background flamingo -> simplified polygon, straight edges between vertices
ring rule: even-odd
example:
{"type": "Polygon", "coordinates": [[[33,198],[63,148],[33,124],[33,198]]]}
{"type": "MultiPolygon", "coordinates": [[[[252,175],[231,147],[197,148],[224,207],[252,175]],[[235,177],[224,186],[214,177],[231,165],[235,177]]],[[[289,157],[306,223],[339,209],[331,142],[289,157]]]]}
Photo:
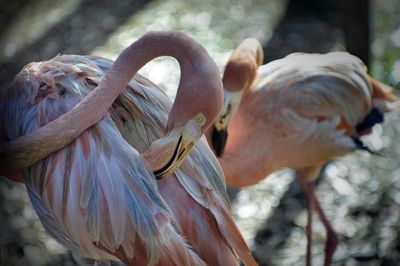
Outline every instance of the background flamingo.
{"type": "Polygon", "coordinates": [[[1,143],[1,175],[10,176],[26,184],[32,203],[46,230],[63,245],[86,256],[99,260],[114,260],[116,256],[127,264],[190,265],[238,265],[237,255],[247,266],[255,264],[241,235],[232,221],[222,174],[216,160],[200,136],[214,121],[221,107],[222,93],[218,70],[203,48],[182,32],[153,32],[145,35],[121,53],[115,63],[105,58],[70,55],[58,56],[49,61],[28,64],[17,76],[3,98],[1,123],[3,140],[11,140],[1,143]],[[136,73],[146,62],[161,55],[170,55],[177,59],[181,67],[181,78],[175,103],[172,107],[168,99],[157,86],[136,73]],[[188,104],[188,97],[196,96],[197,102],[188,104]],[[149,168],[156,174],[157,182],[149,168]],[[15,168],[25,168],[16,172],[15,168]]]}
{"type": "Polygon", "coordinates": [[[338,241],[336,234],[325,215],[314,193],[313,184],[324,164],[331,159],[358,149],[369,150],[361,141],[359,137],[370,132],[371,127],[375,124],[383,121],[383,112],[389,111],[395,108],[397,99],[389,87],[373,79],[367,75],[365,67],[359,59],[344,52],[335,52],[324,55],[316,54],[294,54],[262,66],[257,70],[262,61],[263,55],[261,46],[256,39],[247,39],[235,50],[226,66],[223,78],[225,92],[223,109],[212,130],[208,131],[208,137],[215,150],[227,179],[228,184],[235,187],[241,187],[255,184],[271,173],[284,167],[297,168],[298,175],[304,187],[308,199],[307,254],[307,265],[311,264],[312,209],[316,210],[327,232],[325,265],[330,265],[338,241]]]}

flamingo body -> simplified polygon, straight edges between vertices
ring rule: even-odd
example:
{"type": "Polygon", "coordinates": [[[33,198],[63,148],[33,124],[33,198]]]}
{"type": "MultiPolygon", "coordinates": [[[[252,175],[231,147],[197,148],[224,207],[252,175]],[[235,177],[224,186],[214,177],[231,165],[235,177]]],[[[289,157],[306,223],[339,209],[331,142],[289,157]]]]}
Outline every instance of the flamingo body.
{"type": "MultiPolygon", "coordinates": [[[[352,137],[359,137],[364,132],[357,132],[356,127],[361,123],[373,108],[374,102],[394,100],[395,96],[389,93],[384,93],[380,87],[367,75],[365,67],[359,59],[346,53],[340,52],[333,52],[325,55],[315,54],[293,54],[289,56],[262,66],[258,69],[256,77],[249,90],[245,92],[228,128],[229,135],[221,161],[228,184],[239,187],[253,184],[261,180],[267,175],[284,167],[302,169],[321,165],[331,159],[353,151],[358,148],[352,137]]],[[[388,110],[381,108],[383,112],[388,110]]]]}
{"type": "Polygon", "coordinates": [[[370,151],[360,140],[361,136],[369,133],[373,125],[383,122],[383,113],[398,108],[399,100],[391,91],[390,87],[371,78],[367,73],[364,64],[357,58],[345,52],[334,52],[326,54],[312,54],[296,53],[261,66],[263,52],[261,46],[257,40],[251,38],[245,40],[232,54],[225,69],[223,78],[224,90],[224,103],[222,111],[215,123],[213,129],[208,132],[208,139],[219,159],[228,184],[235,187],[241,187],[255,184],[273,172],[286,167],[296,169],[308,197],[307,256],[306,265],[311,265],[311,257],[312,209],[316,210],[327,231],[326,253],[324,265],[331,265],[332,256],[338,242],[337,236],[325,215],[314,193],[313,182],[319,175],[322,166],[330,160],[358,149],[370,151]]]}
{"type": "MultiPolygon", "coordinates": [[[[70,144],[22,171],[23,180],[27,187],[32,204],[47,232],[59,242],[68,248],[85,256],[98,260],[114,260],[118,258],[129,264],[138,265],[239,265],[238,257],[249,266],[255,263],[240,233],[233,222],[225,189],[224,178],[217,161],[202,138],[174,175],[157,182],[148,164],[140,154],[148,149],[151,143],[163,136],[172,104],[166,95],[152,82],[137,74],[109,109],[101,121],[85,131],[70,144]]],[[[69,55],[60,55],[48,61],[29,64],[19,73],[6,93],[5,113],[3,119],[5,127],[4,138],[11,140],[30,133],[49,123],[72,108],[94,89],[112,66],[113,62],[100,57],[69,55]]]]}

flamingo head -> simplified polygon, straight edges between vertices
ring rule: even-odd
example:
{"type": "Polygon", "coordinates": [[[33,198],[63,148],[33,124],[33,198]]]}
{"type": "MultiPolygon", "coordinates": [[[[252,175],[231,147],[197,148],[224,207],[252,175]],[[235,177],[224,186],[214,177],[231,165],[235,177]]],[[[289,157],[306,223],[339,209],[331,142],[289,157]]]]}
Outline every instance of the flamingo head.
{"type": "Polygon", "coordinates": [[[205,73],[206,77],[200,76],[191,76],[182,72],[180,83],[175,101],[170,114],[166,128],[166,134],[161,138],[152,143],[148,151],[142,155],[150,164],[153,171],[157,179],[173,174],[180,165],[203,134],[215,121],[221,110],[223,102],[223,92],[221,79],[216,65],[212,62],[211,64],[200,66],[202,70],[197,72],[205,73]],[[181,78],[190,76],[185,79],[181,78]]]}
{"type": "Polygon", "coordinates": [[[163,137],[157,140],[152,143],[149,150],[145,153],[143,155],[150,164],[156,178],[157,179],[161,179],[174,173],[184,160],[195,144],[200,138],[203,133],[202,127],[206,124],[206,116],[202,113],[198,113],[191,119],[182,126],[173,128],[172,130],[167,132],[163,137]]]}
{"type": "Polygon", "coordinates": [[[262,64],[263,58],[263,52],[262,47],[258,40],[253,38],[248,38],[242,42],[236,50],[232,54],[225,68],[223,76],[224,96],[224,101],[222,110],[213,126],[212,133],[212,145],[215,152],[218,157],[222,156],[226,143],[228,135],[227,129],[230,122],[241,101],[242,96],[248,92],[254,80],[255,80],[258,67],[262,64]]]}

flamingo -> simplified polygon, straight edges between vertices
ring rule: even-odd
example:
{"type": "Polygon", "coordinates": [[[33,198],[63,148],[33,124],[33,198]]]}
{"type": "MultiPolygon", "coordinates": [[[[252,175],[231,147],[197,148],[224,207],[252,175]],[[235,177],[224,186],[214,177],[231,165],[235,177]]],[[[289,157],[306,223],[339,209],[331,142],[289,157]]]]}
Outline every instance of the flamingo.
{"type": "Polygon", "coordinates": [[[240,261],[248,265],[257,265],[231,216],[222,170],[202,134],[215,120],[222,106],[222,83],[216,66],[202,46],[182,32],[149,32],[124,50],[115,61],[93,56],[59,55],[49,61],[30,63],[16,76],[1,102],[0,131],[2,140],[0,152],[0,175],[25,183],[33,206],[47,232],[64,246],[82,255],[99,261],[120,260],[129,265],[239,265],[240,261]],[[181,69],[181,77],[174,105],[155,84],[136,73],[148,61],[163,55],[176,57],[181,69]]]}
{"type": "Polygon", "coordinates": [[[398,98],[391,92],[391,88],[371,78],[366,72],[366,68],[359,59],[345,52],[333,52],[326,54],[314,54],[296,53],[262,66],[263,52],[260,44],[254,37],[243,41],[230,57],[223,74],[224,100],[223,108],[213,127],[207,133],[207,137],[219,159],[228,185],[238,188],[255,184],[271,173],[285,167],[295,169],[306,192],[308,205],[307,246],[306,264],[311,266],[312,228],[312,210],[315,209],[327,232],[327,236],[324,265],[331,265],[332,257],[338,243],[338,238],[322,209],[315,195],[313,185],[324,164],[331,159],[359,149],[370,151],[360,140],[361,136],[369,133],[373,125],[383,121],[383,113],[398,107],[398,98]]]}

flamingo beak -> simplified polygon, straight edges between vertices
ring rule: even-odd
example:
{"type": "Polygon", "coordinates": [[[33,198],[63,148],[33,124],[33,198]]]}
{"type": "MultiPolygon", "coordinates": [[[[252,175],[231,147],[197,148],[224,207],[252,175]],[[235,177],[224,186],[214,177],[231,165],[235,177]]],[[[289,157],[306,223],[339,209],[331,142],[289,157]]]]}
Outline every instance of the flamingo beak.
{"type": "Polygon", "coordinates": [[[220,157],[224,154],[223,153],[226,143],[228,137],[228,133],[226,129],[227,128],[219,130],[214,126],[212,130],[212,145],[216,155],[218,156],[216,157],[220,157]]]}
{"type": "Polygon", "coordinates": [[[194,145],[200,138],[202,134],[201,126],[195,121],[191,120],[183,126],[172,130],[166,134],[163,138],[159,139],[152,143],[149,150],[142,155],[149,163],[157,180],[160,180],[165,177],[173,174],[178,168],[192,149],[194,145]]]}
{"type": "Polygon", "coordinates": [[[154,171],[154,174],[157,180],[159,180],[166,176],[172,175],[174,173],[184,160],[194,145],[194,143],[192,142],[186,142],[183,140],[183,136],[180,136],[177,142],[173,153],[168,162],[163,166],[159,169],[154,171]]]}
{"type": "Polygon", "coordinates": [[[235,92],[225,91],[224,94],[224,101],[222,110],[213,126],[212,133],[212,145],[216,155],[220,158],[223,154],[224,150],[228,137],[228,126],[233,116],[239,105],[242,95],[243,91],[239,91],[235,92]]]}

